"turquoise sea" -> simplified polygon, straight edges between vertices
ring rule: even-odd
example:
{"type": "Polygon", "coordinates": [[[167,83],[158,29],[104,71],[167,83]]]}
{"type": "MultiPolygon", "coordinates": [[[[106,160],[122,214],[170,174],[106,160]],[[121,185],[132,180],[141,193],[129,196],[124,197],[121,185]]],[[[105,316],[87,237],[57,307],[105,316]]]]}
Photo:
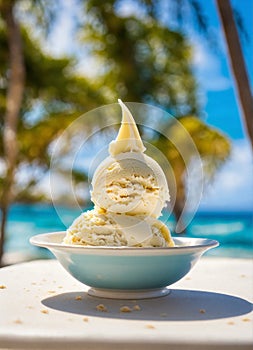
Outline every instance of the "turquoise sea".
{"type": "MultiPolygon", "coordinates": [[[[208,252],[207,255],[212,256],[240,258],[253,258],[253,212],[198,212],[188,227],[186,235],[190,237],[198,237],[215,239],[219,241],[220,246],[208,252]]],[[[62,218],[64,223],[71,224],[74,218],[81,214],[77,210],[61,207],[60,208],[61,219],[59,217],[53,205],[39,204],[35,204],[29,205],[25,204],[17,204],[12,206],[10,211],[7,229],[7,235],[5,243],[5,252],[21,252],[35,258],[51,257],[51,254],[45,249],[31,246],[29,242],[29,238],[34,235],[41,233],[65,230],[65,226],[61,220],[62,218]]],[[[172,217],[168,222],[168,226],[173,230],[174,224],[172,217]]]]}

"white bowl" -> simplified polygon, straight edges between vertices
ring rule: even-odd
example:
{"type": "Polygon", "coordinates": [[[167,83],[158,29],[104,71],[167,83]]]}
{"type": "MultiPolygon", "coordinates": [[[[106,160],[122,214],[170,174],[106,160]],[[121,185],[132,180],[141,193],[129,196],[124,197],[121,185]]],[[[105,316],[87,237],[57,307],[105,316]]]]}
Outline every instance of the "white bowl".
{"type": "Polygon", "coordinates": [[[202,255],[206,251],[217,246],[218,242],[210,239],[194,238],[173,238],[176,246],[171,248],[149,248],[90,246],[84,246],[66,245],[62,243],[64,237],[67,232],[56,232],[52,233],[47,233],[34,236],[30,239],[31,244],[49,249],[55,256],[64,268],[75,278],[81,282],[91,287],[88,292],[91,295],[102,297],[111,298],[134,299],[156,297],[165,295],[169,293],[168,287],[185,276],[191,269],[202,255]]]}

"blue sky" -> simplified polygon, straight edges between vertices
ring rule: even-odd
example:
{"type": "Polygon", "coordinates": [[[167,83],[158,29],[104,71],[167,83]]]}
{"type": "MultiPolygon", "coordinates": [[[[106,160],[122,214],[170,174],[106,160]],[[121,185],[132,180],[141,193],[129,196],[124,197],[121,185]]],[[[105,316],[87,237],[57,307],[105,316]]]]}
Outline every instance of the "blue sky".
{"type": "MultiPolygon", "coordinates": [[[[218,52],[212,49],[206,40],[196,29],[194,25],[188,28],[188,36],[193,46],[194,52],[193,66],[196,78],[199,84],[199,95],[205,121],[209,124],[225,133],[232,140],[232,153],[229,160],[218,173],[213,183],[206,188],[201,205],[202,209],[253,210],[253,161],[252,150],[244,128],[243,118],[240,112],[236,91],[228,60],[225,42],[214,0],[200,0],[212,30],[217,36],[219,43],[219,48],[218,52]]],[[[71,36],[73,25],[72,16],[78,15],[78,8],[73,6],[75,0],[63,2],[63,10],[60,15],[48,43],[48,50],[53,54],[58,55],[75,52],[75,46],[71,36]]],[[[253,82],[253,28],[252,24],[253,6],[253,0],[231,0],[232,5],[240,12],[249,40],[242,39],[242,47],[250,81],[252,88],[253,82]]],[[[137,11],[133,1],[126,1],[119,9],[122,15],[133,14],[137,11]]],[[[79,70],[87,73],[87,64],[90,71],[91,66],[84,54],[84,59],[79,62],[79,70]]]]}

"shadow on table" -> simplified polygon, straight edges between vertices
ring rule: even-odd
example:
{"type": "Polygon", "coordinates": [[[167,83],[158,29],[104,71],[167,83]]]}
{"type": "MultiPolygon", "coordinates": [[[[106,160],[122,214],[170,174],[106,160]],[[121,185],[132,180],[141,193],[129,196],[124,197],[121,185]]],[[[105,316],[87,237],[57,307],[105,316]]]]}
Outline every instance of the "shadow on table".
{"type": "Polygon", "coordinates": [[[84,292],[74,292],[59,294],[42,300],[42,304],[50,308],[61,311],[87,316],[93,316],[109,318],[116,318],[140,320],[181,321],[206,320],[218,319],[232,317],[246,314],[253,310],[252,304],[241,298],[229,295],[204,291],[184,290],[173,289],[169,295],[163,297],[151,299],[144,299],[135,301],[131,300],[123,300],[105,299],[91,296],[84,292]],[[100,311],[96,309],[99,304],[103,304],[108,311],[100,311]],[[123,306],[127,306],[132,312],[121,312],[120,309],[123,306]],[[141,310],[134,310],[139,307],[134,308],[135,304],[139,306],[141,310]]]}

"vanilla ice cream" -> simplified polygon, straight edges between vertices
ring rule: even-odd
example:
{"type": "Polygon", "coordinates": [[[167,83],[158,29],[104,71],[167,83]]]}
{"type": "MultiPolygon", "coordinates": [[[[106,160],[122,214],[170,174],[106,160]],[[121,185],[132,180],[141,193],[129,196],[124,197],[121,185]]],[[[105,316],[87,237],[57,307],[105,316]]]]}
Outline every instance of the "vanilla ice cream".
{"type": "Polygon", "coordinates": [[[148,215],[157,218],[161,216],[162,209],[166,206],[166,202],[170,199],[168,187],[165,175],[158,163],[155,160],[144,154],[145,148],[140,137],[136,124],[128,108],[119,100],[123,114],[121,127],[116,140],[111,142],[109,146],[110,156],[103,161],[94,173],[92,183],[93,190],[91,193],[91,199],[97,206],[113,213],[122,213],[132,215],[148,215]]]}
{"type": "Polygon", "coordinates": [[[91,199],[95,205],[94,209],[81,214],[68,229],[63,243],[67,244],[102,246],[123,246],[146,247],[169,247],[174,245],[167,227],[158,219],[170,198],[166,178],[160,166],[155,160],[144,154],[145,149],[134,120],[128,108],[119,100],[122,111],[122,123],[116,140],[112,141],[109,146],[109,155],[99,166],[93,175],[92,184],[91,199]]]}
{"type": "Polygon", "coordinates": [[[153,159],[140,153],[126,152],[115,157],[109,157],[104,160],[97,169],[93,177],[92,183],[93,189],[91,193],[91,199],[97,206],[106,210],[111,213],[122,213],[132,215],[140,215],[151,216],[158,218],[161,214],[161,212],[165,205],[168,195],[166,179],[159,166],[153,159]]]}
{"type": "Polygon", "coordinates": [[[114,214],[109,214],[99,209],[95,208],[95,209],[82,213],[73,223],[69,228],[66,236],[64,240],[65,244],[83,245],[102,246],[118,246],[141,247],[161,247],[174,246],[168,229],[165,224],[158,220],[151,217],[132,216],[128,215],[114,214]]]}

